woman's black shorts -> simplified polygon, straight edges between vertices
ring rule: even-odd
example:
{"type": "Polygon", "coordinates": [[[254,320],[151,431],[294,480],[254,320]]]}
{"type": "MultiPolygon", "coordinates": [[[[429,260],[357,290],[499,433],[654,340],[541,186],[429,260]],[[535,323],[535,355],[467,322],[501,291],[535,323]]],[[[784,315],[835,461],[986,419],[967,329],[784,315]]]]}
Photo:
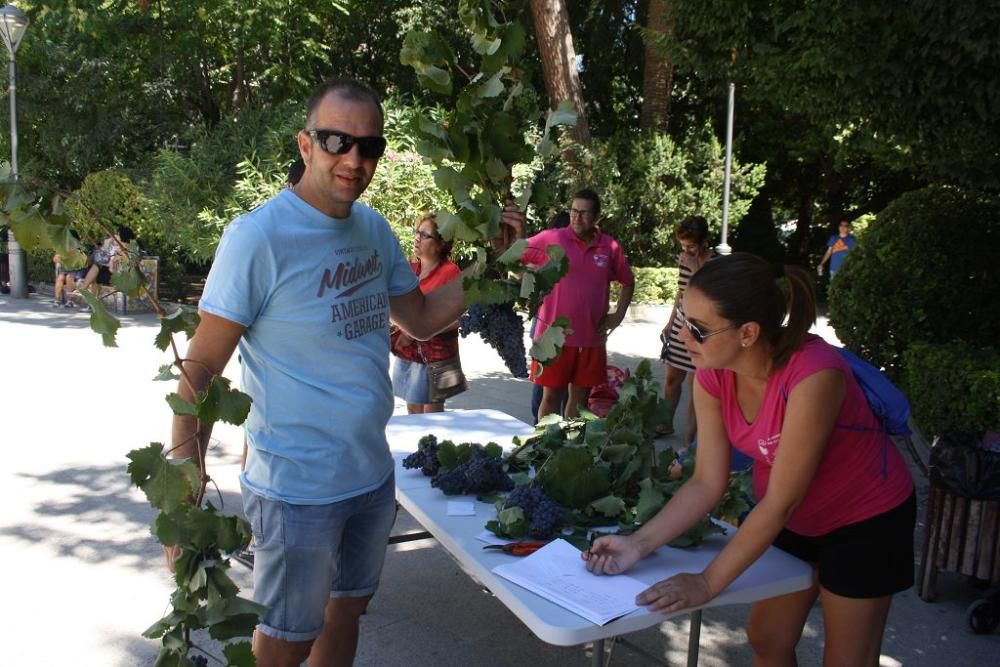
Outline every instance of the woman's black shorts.
{"type": "Polygon", "coordinates": [[[872,518],[838,528],[826,534],[814,537],[802,536],[786,529],[782,531],[774,541],[775,546],[817,567],[819,583],[833,593],[848,598],[877,598],[903,591],[914,584],[914,554],[913,541],[916,511],[915,494],[911,494],[909,498],[896,507],[872,518]]]}

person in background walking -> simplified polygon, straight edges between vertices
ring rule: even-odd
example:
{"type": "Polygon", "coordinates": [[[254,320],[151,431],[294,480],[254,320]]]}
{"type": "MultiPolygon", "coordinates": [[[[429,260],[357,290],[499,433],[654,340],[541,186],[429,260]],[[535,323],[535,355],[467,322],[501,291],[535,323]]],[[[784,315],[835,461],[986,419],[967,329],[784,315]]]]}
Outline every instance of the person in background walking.
{"type": "MultiPolygon", "coordinates": [[[[713,255],[708,243],[708,223],[703,216],[688,216],[678,226],[676,236],[681,248],[678,258],[678,284],[674,306],[669,319],[661,334],[662,345],[660,357],[665,366],[664,397],[670,404],[670,419],[657,427],[656,432],[657,436],[668,436],[674,433],[674,418],[685,380],[695,369],[680,336],[685,322],[683,306],[683,298],[690,279],[713,255]]],[[[693,403],[689,398],[687,426],[683,447],[689,446],[695,437],[696,425],[693,403]]]]}
{"type": "Polygon", "coordinates": [[[841,220],[838,225],[838,233],[830,236],[827,243],[827,250],[817,266],[817,274],[821,276],[823,271],[823,266],[829,259],[830,265],[830,274],[831,280],[841,268],[849,252],[855,247],[857,240],[851,231],[851,223],[846,220],[841,220]]]}
{"type": "MultiPolygon", "coordinates": [[[[459,354],[458,335],[458,321],[424,342],[416,340],[397,327],[393,326],[391,336],[391,351],[395,357],[392,372],[392,382],[395,395],[406,401],[409,415],[444,411],[444,403],[433,403],[429,401],[429,381],[426,363],[453,358],[459,354]]],[[[414,227],[414,253],[416,260],[411,265],[419,280],[420,290],[426,294],[460,277],[461,269],[448,259],[454,242],[444,240],[439,234],[435,215],[429,214],[422,217],[414,227]]]]}

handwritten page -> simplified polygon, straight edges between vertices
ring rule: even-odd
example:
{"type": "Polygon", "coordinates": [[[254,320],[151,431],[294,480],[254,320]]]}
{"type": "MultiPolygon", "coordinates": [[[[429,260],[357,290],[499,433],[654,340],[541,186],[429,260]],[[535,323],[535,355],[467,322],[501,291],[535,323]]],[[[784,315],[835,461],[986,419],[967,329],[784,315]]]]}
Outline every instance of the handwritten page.
{"type": "Polygon", "coordinates": [[[588,572],[578,550],[563,539],[557,539],[531,555],[514,562],[495,567],[492,572],[537,594],[599,625],[603,625],[637,609],[634,598],[649,586],[626,575],[608,576],[598,576],[588,572]]]}

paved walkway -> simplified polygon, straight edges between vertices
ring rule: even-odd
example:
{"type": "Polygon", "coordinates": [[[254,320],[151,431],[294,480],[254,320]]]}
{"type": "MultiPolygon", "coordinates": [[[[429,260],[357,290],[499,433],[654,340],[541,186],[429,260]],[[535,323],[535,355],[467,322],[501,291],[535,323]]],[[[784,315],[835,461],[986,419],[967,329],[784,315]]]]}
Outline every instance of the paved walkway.
{"type": "MultiPolygon", "coordinates": [[[[0,479],[4,502],[0,518],[0,560],[4,571],[0,620],[5,650],[0,665],[81,665],[112,667],[153,665],[157,646],[139,635],[165,612],[171,586],[156,545],[147,530],[153,514],[140,493],[128,487],[125,452],[168,437],[170,414],[163,398],[172,386],[151,381],[159,366],[171,360],[152,346],[157,327],[152,315],[125,318],[116,349],[104,348],[81,312],[50,308],[45,298],[35,295],[24,301],[0,295],[3,395],[0,404],[0,437],[5,453],[0,479]]],[[[503,665],[564,666],[590,664],[586,647],[556,648],[539,641],[498,602],[474,583],[432,540],[393,546],[387,558],[382,586],[364,622],[357,665],[503,665]]],[[[942,576],[938,604],[925,604],[911,591],[900,595],[892,607],[881,665],[998,665],[997,636],[974,636],[967,628],[964,609],[978,594],[959,577],[942,576]]],[[[463,361],[473,388],[453,401],[453,408],[494,407],[527,421],[530,385],[507,375],[496,355],[475,337],[462,341],[463,361]]],[[[743,632],[746,607],[706,611],[702,636],[702,665],[745,665],[751,661],[743,632]]],[[[612,363],[631,367],[658,354],[658,333],[668,313],[664,308],[639,308],[609,341],[612,363]]],[[[238,469],[242,436],[238,429],[224,425],[218,427],[209,470],[221,487],[226,508],[238,512],[238,469]]],[[[630,637],[639,645],[675,664],[683,664],[688,621],[676,619],[630,637]]],[[[819,611],[814,609],[799,649],[800,665],[819,665],[821,648],[819,611]]],[[[613,665],[642,665],[644,660],[620,646],[615,649],[613,665]]],[[[248,590],[251,578],[238,564],[233,571],[239,584],[248,590]]],[[[401,515],[398,529],[415,526],[411,518],[401,515]]]]}

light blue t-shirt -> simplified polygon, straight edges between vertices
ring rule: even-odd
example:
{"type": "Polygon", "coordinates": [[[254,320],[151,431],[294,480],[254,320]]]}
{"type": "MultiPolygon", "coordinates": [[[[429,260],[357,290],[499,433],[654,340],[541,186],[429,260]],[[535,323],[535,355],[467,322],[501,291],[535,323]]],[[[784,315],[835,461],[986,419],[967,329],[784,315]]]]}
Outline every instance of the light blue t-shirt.
{"type": "Polygon", "coordinates": [[[385,218],[363,204],[354,203],[348,219],[329,218],[287,189],[262,206],[230,223],[223,235],[200,302],[200,309],[248,327],[238,346],[243,361],[242,384],[254,401],[246,425],[249,450],[243,481],[253,493],[295,504],[324,504],[340,501],[378,488],[390,476],[394,465],[385,437],[385,427],[394,407],[388,371],[389,345],[389,296],[399,296],[418,288],[418,281],[385,218]]]}

